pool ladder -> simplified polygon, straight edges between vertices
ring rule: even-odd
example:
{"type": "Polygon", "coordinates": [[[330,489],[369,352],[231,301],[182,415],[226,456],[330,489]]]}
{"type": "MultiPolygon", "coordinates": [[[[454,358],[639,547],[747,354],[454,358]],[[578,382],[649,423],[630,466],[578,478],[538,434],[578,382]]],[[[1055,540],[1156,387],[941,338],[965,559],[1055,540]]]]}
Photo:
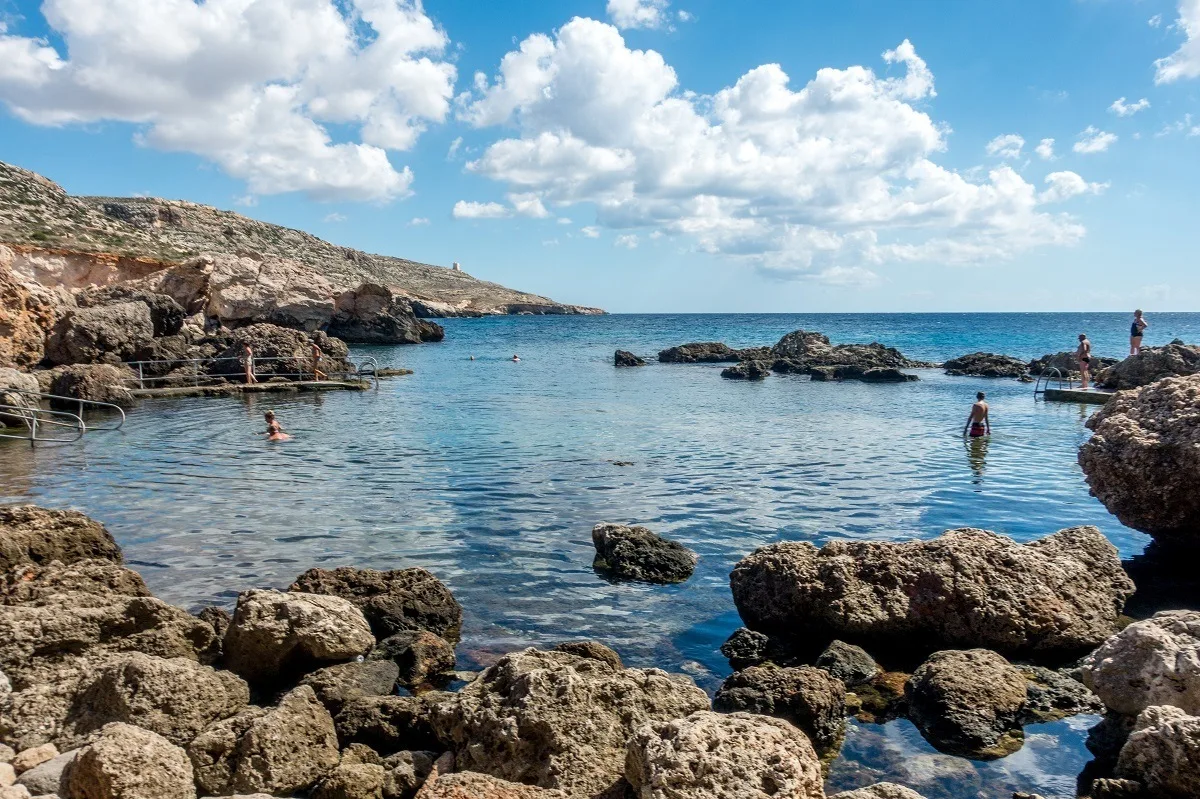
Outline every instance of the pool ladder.
{"type": "Polygon", "coordinates": [[[1057,388],[1061,390],[1064,386],[1065,381],[1065,388],[1070,389],[1074,387],[1074,379],[1069,372],[1065,374],[1057,367],[1049,367],[1044,369],[1039,375],[1035,385],[1034,394],[1035,398],[1040,394],[1044,395],[1052,380],[1057,380],[1058,384],[1057,388]]]}
{"type": "Polygon", "coordinates": [[[124,409],[112,403],[70,397],[14,388],[0,390],[0,394],[13,395],[24,401],[20,403],[0,403],[0,415],[7,422],[16,421],[25,431],[20,434],[9,433],[10,427],[0,428],[0,439],[28,440],[32,446],[38,443],[72,443],[82,438],[87,432],[112,431],[119,430],[126,420],[124,409]],[[89,427],[84,419],[85,410],[101,410],[116,411],[120,418],[115,424],[89,427]],[[74,404],[77,408],[77,413],[40,407],[43,401],[74,404]],[[74,437],[54,434],[63,429],[74,431],[74,437]]]}

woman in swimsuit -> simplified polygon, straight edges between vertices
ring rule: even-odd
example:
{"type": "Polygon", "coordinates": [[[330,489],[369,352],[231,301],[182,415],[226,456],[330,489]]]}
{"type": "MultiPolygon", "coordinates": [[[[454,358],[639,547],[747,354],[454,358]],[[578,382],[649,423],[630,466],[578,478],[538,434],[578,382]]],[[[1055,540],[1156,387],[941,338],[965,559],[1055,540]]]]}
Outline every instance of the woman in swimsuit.
{"type": "Polygon", "coordinates": [[[265,432],[268,441],[285,441],[290,439],[290,436],[283,431],[281,426],[277,420],[273,411],[268,411],[263,415],[268,426],[265,432]]]}
{"type": "Polygon", "coordinates": [[[245,368],[245,380],[246,384],[253,384],[258,382],[255,373],[253,349],[248,342],[243,345],[243,356],[242,360],[245,368]]]}
{"type": "Polygon", "coordinates": [[[1139,355],[1143,336],[1144,330],[1148,326],[1148,322],[1144,319],[1142,310],[1139,309],[1134,311],[1134,317],[1130,331],[1130,356],[1139,355]]]}
{"type": "Polygon", "coordinates": [[[1081,374],[1081,389],[1086,391],[1089,387],[1089,379],[1091,344],[1086,335],[1082,332],[1079,336],[1079,344],[1077,350],[1077,356],[1081,374]]]}

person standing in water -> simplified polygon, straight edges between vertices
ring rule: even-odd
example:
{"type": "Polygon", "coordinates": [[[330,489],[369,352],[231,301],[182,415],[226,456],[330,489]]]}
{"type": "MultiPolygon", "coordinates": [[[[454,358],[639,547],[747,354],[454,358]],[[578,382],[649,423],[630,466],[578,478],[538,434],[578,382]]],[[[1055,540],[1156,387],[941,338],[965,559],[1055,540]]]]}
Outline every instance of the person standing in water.
{"type": "Polygon", "coordinates": [[[1086,391],[1089,387],[1091,351],[1092,345],[1084,332],[1079,335],[1079,344],[1077,350],[1077,358],[1082,378],[1081,381],[1081,389],[1086,391]]]}
{"type": "Polygon", "coordinates": [[[978,438],[990,434],[990,425],[989,406],[985,399],[986,395],[982,391],[977,393],[977,400],[972,406],[967,422],[963,430],[963,435],[978,438]]]}
{"type": "Polygon", "coordinates": [[[243,356],[242,360],[245,368],[245,380],[246,384],[253,384],[258,383],[255,373],[254,362],[254,355],[253,350],[250,344],[247,342],[243,344],[243,356]]]}
{"type": "Polygon", "coordinates": [[[285,441],[290,439],[290,436],[284,432],[273,411],[269,410],[263,415],[267,425],[265,433],[268,441],[285,441]]]}
{"type": "Polygon", "coordinates": [[[1143,337],[1144,329],[1149,326],[1147,321],[1144,319],[1142,310],[1139,309],[1134,311],[1134,318],[1131,325],[1130,334],[1130,356],[1139,355],[1143,337]]]}

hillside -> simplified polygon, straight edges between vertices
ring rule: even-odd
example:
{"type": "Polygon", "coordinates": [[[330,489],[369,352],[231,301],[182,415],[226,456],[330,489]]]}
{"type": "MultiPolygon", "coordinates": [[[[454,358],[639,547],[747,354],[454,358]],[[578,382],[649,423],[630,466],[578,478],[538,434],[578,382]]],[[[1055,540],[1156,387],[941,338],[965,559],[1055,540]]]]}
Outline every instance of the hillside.
{"type": "Polygon", "coordinates": [[[340,247],[304,232],[255,220],[233,212],[180,200],[70,196],[57,184],[33,172],[0,161],[0,243],[71,252],[110,254],[178,263],[206,253],[255,253],[294,260],[316,269],[341,290],[369,282],[390,286],[419,301],[428,316],[519,313],[602,314],[599,309],[560,304],[548,298],[511,289],[451,269],[340,247]]]}

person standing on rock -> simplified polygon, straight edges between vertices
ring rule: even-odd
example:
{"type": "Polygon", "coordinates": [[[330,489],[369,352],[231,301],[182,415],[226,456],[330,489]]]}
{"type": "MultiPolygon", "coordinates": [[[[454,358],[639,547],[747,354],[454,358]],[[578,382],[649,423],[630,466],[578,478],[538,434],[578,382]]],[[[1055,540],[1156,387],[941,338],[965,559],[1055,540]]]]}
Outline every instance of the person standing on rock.
{"type": "Polygon", "coordinates": [[[243,356],[242,361],[245,368],[245,384],[254,384],[258,383],[255,373],[253,349],[247,341],[243,346],[243,356]]]}
{"type": "Polygon", "coordinates": [[[314,376],[314,380],[319,381],[327,379],[327,375],[319,369],[319,363],[323,354],[317,343],[313,341],[311,347],[312,369],[314,376]]]}
{"type": "Polygon", "coordinates": [[[979,438],[990,434],[990,425],[989,406],[985,399],[986,395],[982,391],[977,393],[977,400],[972,407],[966,424],[963,431],[964,436],[968,435],[972,438],[979,438]]]}
{"type": "Polygon", "coordinates": [[[1139,309],[1134,311],[1134,318],[1131,325],[1130,336],[1130,356],[1134,356],[1140,354],[1140,349],[1145,328],[1149,326],[1147,321],[1144,319],[1142,310],[1139,309]]]}
{"type": "Polygon", "coordinates": [[[1077,348],[1077,357],[1082,378],[1081,381],[1081,389],[1086,391],[1089,387],[1091,352],[1091,343],[1084,332],[1079,335],[1079,344],[1077,348]]]}

